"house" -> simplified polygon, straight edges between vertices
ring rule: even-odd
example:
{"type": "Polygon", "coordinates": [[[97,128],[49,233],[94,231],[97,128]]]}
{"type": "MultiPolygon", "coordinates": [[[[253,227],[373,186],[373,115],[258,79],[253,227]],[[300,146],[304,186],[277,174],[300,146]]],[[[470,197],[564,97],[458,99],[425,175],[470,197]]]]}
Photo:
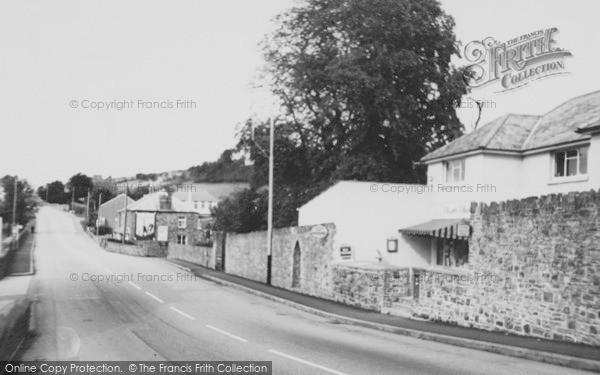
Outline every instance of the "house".
{"type": "Polygon", "coordinates": [[[203,233],[200,229],[200,219],[198,213],[188,210],[180,200],[165,192],[157,192],[145,196],[128,207],[118,211],[118,229],[117,227],[118,238],[122,238],[123,230],[123,224],[126,219],[126,239],[141,241],[148,240],[152,241],[167,242],[185,245],[192,245],[202,240],[203,233]]]}
{"type": "Polygon", "coordinates": [[[469,263],[468,240],[472,231],[469,221],[472,202],[490,202],[574,191],[587,191],[600,188],[600,90],[569,100],[541,116],[507,114],[463,136],[423,157],[420,162],[427,166],[427,185],[417,185],[342,181],[299,208],[299,225],[313,225],[332,222],[336,225],[335,249],[350,249],[352,256],[348,260],[387,263],[400,266],[460,267],[469,263]]]}
{"type": "Polygon", "coordinates": [[[186,191],[177,191],[173,193],[173,197],[179,199],[187,210],[194,211],[203,217],[207,217],[211,216],[211,209],[215,207],[218,203],[218,199],[205,190],[196,190],[193,185],[186,191]]]}
{"type": "MultiPolygon", "coordinates": [[[[102,226],[110,228],[113,232],[117,227],[117,216],[119,211],[124,208],[126,194],[120,194],[106,202],[101,204],[98,213],[98,226],[102,226]]],[[[128,197],[127,198],[127,204],[132,205],[136,201],[128,197]]]]}
{"type": "Polygon", "coordinates": [[[400,227],[404,236],[429,238],[431,245],[432,266],[460,266],[468,262],[468,248],[470,207],[472,202],[492,202],[576,191],[587,191],[600,188],[600,90],[570,100],[540,116],[507,114],[470,133],[465,135],[423,157],[420,161],[427,166],[427,180],[431,193],[430,220],[410,227],[400,227]]]}
{"type": "Polygon", "coordinates": [[[411,237],[399,237],[398,232],[399,227],[412,225],[429,219],[429,212],[422,207],[429,207],[430,196],[423,189],[424,185],[395,184],[355,181],[340,181],[298,209],[298,226],[304,226],[335,223],[336,231],[333,247],[337,250],[334,259],[361,262],[379,262],[397,264],[428,265],[429,261],[429,242],[421,238],[411,237]],[[389,192],[396,189],[405,189],[402,191],[414,191],[414,194],[389,192]],[[411,251],[398,251],[398,249],[411,249],[411,251]]]}
{"type": "Polygon", "coordinates": [[[177,189],[173,192],[173,196],[183,202],[185,209],[197,212],[202,218],[205,226],[212,223],[210,219],[212,209],[217,206],[219,202],[236,192],[249,187],[248,183],[193,183],[189,184],[183,184],[173,185],[177,189]]]}

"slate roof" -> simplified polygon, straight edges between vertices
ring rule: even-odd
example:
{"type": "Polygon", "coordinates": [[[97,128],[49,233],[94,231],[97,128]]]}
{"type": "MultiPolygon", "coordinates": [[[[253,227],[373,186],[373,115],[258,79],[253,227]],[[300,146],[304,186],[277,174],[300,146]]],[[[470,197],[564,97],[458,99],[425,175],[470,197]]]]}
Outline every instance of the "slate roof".
{"type": "Polygon", "coordinates": [[[450,143],[426,155],[420,161],[426,161],[439,158],[463,153],[480,149],[489,149],[515,151],[519,151],[531,131],[540,117],[536,116],[526,115],[506,114],[496,119],[472,132],[462,136],[450,143]]]}
{"type": "MultiPolygon", "coordinates": [[[[157,192],[155,193],[147,194],[134,203],[130,205],[128,205],[127,210],[130,211],[149,211],[156,212],[154,211],[185,212],[191,212],[185,206],[183,202],[175,197],[171,196],[171,209],[167,210],[160,210],[160,196],[167,194],[163,192],[157,192]]],[[[124,211],[122,209],[118,211],[124,211]]]]}
{"type": "Polygon", "coordinates": [[[177,191],[173,193],[173,197],[175,197],[183,201],[201,201],[216,202],[220,201],[206,190],[200,190],[188,189],[191,191],[177,191]]]}
{"type": "Polygon", "coordinates": [[[574,98],[556,107],[542,116],[507,114],[483,126],[471,133],[467,134],[444,146],[430,153],[420,160],[424,162],[476,150],[491,150],[514,151],[520,152],[588,139],[590,135],[584,134],[588,130],[595,130],[600,124],[600,91],[590,93],[574,98]]]}

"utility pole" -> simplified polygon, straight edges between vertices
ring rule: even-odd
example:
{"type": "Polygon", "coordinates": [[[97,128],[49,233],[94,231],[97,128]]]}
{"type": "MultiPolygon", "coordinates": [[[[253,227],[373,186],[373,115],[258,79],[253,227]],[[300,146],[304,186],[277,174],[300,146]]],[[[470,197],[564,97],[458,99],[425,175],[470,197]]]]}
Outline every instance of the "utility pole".
{"type": "Polygon", "coordinates": [[[102,193],[100,193],[99,196],[99,201],[97,213],[96,231],[96,236],[100,235],[99,234],[100,219],[99,212],[100,207],[102,203],[102,193]]]}
{"type": "Polygon", "coordinates": [[[90,204],[89,206],[90,196],[90,192],[88,188],[86,203],[86,227],[89,220],[89,210],[90,204]]]}
{"type": "Polygon", "coordinates": [[[272,257],[273,221],[273,200],[274,156],[274,121],[270,118],[270,125],[269,168],[269,177],[268,200],[268,225],[267,234],[268,238],[267,247],[267,284],[270,285],[271,283],[272,257]]]}
{"type": "Polygon", "coordinates": [[[122,242],[123,244],[125,243],[127,224],[127,213],[128,193],[128,185],[126,185],[125,198],[124,209],[124,213],[123,232],[122,242]]]}
{"type": "Polygon", "coordinates": [[[14,181],[13,203],[12,222],[12,229],[13,243],[15,243],[15,238],[16,240],[16,245],[15,249],[18,248],[18,228],[16,231],[16,207],[17,203],[18,183],[18,176],[15,176],[14,181]]]}

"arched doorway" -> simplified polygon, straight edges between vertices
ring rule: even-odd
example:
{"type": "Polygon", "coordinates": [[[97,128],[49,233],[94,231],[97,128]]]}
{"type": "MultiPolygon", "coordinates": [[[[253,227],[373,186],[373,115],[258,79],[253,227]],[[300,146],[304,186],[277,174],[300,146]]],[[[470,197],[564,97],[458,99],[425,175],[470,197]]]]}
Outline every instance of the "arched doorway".
{"type": "Polygon", "coordinates": [[[293,265],[292,284],[292,288],[297,288],[300,286],[301,268],[301,251],[300,246],[298,241],[296,241],[296,242],[293,253],[293,265]]]}

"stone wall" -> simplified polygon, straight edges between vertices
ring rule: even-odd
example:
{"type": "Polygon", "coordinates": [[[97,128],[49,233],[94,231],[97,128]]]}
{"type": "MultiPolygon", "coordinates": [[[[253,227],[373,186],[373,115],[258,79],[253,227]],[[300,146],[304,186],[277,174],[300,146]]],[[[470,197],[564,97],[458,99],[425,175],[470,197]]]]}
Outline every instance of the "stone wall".
{"type": "Polygon", "coordinates": [[[485,205],[473,205],[471,223],[473,227],[473,234],[469,242],[469,264],[465,271],[454,277],[432,275],[420,278],[419,298],[414,311],[417,315],[460,325],[490,330],[497,330],[549,339],[580,342],[591,345],[600,345],[600,192],[589,192],[552,195],[485,205]]]}
{"type": "Polygon", "coordinates": [[[409,274],[410,272],[408,268],[390,268],[368,263],[344,263],[340,262],[333,265],[332,269],[333,273],[333,288],[332,299],[338,302],[370,310],[380,311],[386,307],[390,307],[393,303],[398,302],[401,298],[409,296],[409,274]]]}
{"type": "Polygon", "coordinates": [[[325,224],[328,234],[323,238],[318,238],[311,234],[312,226],[305,226],[276,229],[273,234],[272,280],[272,285],[286,289],[294,290],[301,293],[330,299],[332,295],[332,272],[331,263],[334,255],[333,242],[336,227],[332,224],[325,224]]]}
{"type": "MultiPolygon", "coordinates": [[[[294,290],[302,293],[325,298],[331,298],[332,289],[331,278],[331,262],[333,258],[333,241],[335,234],[335,225],[327,224],[328,233],[326,237],[319,239],[311,234],[312,226],[284,228],[273,230],[272,270],[271,284],[281,288],[294,290]]],[[[244,234],[227,234],[225,241],[225,272],[260,282],[266,282],[267,276],[267,232],[253,232],[244,234]]]]}
{"type": "Polygon", "coordinates": [[[168,246],[168,253],[167,257],[170,258],[182,260],[201,265],[208,268],[215,269],[215,247],[180,245],[171,242],[168,246]]]}
{"type": "Polygon", "coordinates": [[[267,257],[266,250],[267,232],[252,232],[241,234],[227,233],[226,238],[225,265],[225,272],[252,280],[265,283],[267,280],[267,257]]]}
{"type": "Polygon", "coordinates": [[[127,255],[147,257],[167,257],[167,246],[161,246],[158,242],[152,241],[140,241],[137,245],[125,244],[106,240],[105,238],[100,241],[100,246],[106,250],[112,252],[127,255]]]}

